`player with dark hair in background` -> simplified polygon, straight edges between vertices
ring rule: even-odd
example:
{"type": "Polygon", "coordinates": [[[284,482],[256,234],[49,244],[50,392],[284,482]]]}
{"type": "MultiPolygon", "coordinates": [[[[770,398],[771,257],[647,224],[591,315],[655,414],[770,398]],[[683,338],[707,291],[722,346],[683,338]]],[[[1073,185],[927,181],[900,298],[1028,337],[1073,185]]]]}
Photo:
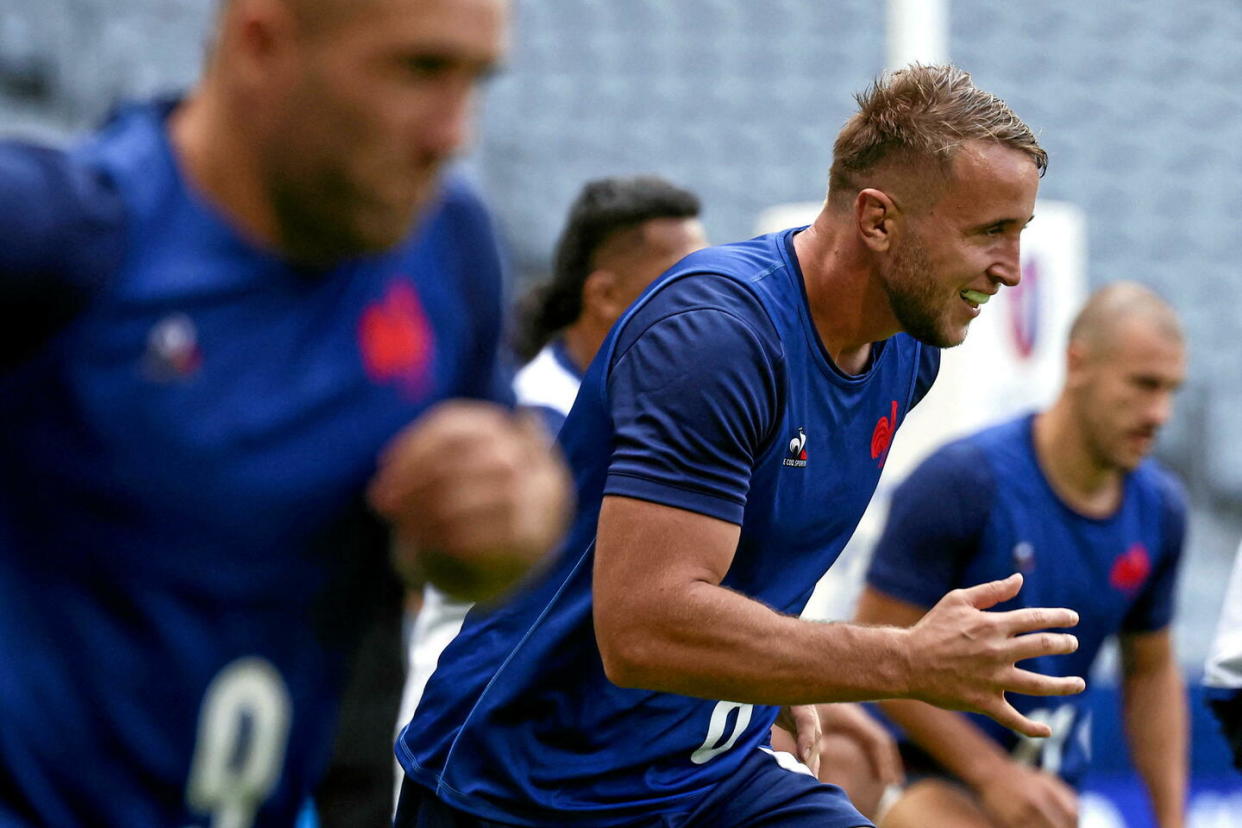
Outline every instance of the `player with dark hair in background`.
{"type": "Polygon", "coordinates": [[[1014,667],[1017,660],[1073,650],[1077,642],[1068,634],[1017,635],[1039,628],[1073,625],[1075,613],[1060,608],[984,613],[1020,590],[1020,577],[951,592],[913,630],[800,621],[796,616],[854,529],[874,490],[893,432],[933,382],[940,347],[957,344],[992,293],[1019,280],[1019,237],[1032,212],[1046,154],[1014,112],[953,67],[916,66],[877,81],[836,140],[828,199],[814,224],[691,254],[661,278],[616,324],[585,375],[577,401],[559,435],[578,483],[579,515],[554,564],[501,608],[471,615],[446,651],[396,749],[406,774],[396,825],[492,825],[869,826],[839,791],[765,748],[780,706],[793,706],[799,732],[818,729],[813,703],[899,696],[984,712],[1032,737],[1049,733],[1007,704],[1005,691],[1057,696],[1082,690],[1082,679],[1040,676],[1014,667]]]}
{"type": "Polygon", "coordinates": [[[443,167],[469,138],[476,89],[504,54],[508,12],[505,0],[224,0],[204,77],[185,99],[125,107],[98,133],[63,151],[9,141],[0,145],[0,624],[0,823],[7,825],[290,826],[328,760],[339,692],[354,649],[391,577],[388,535],[372,508],[392,522],[405,555],[471,573],[492,595],[517,579],[555,543],[570,510],[567,478],[536,421],[512,415],[509,381],[497,358],[501,310],[500,270],[490,220],[471,187],[443,167]]]}
{"type": "MultiPolygon", "coordinates": [[[[1026,588],[1004,608],[1052,604],[1077,609],[1079,649],[1071,655],[1033,659],[1028,669],[1049,676],[1086,675],[1107,637],[1120,633],[1124,717],[1134,763],[1145,781],[1161,828],[1183,826],[1187,776],[1187,719],[1185,695],[1169,628],[1186,520],[1186,502],[1180,483],[1147,455],[1172,409],[1173,394],[1185,379],[1185,342],[1173,309],[1148,289],[1122,281],[1095,292],[1069,331],[1064,390],[1048,410],[998,425],[949,444],[930,457],[895,490],[886,528],[874,554],[855,618],[863,623],[914,625],[945,590],[1022,572],[1026,588]]],[[[885,828],[1077,826],[1077,787],[1089,760],[1089,715],[1084,696],[1049,705],[1045,700],[1015,696],[1012,703],[1028,718],[1049,723],[1053,733],[1047,739],[1029,739],[982,717],[942,711],[916,701],[881,701],[882,710],[905,730],[907,771],[921,778],[881,822],[885,828]]]]}
{"type": "Polygon", "coordinates": [[[572,204],[554,254],[553,272],[549,281],[533,288],[520,304],[514,347],[524,365],[514,381],[520,403],[540,411],[555,434],[570,409],[582,376],[614,323],[653,280],[686,255],[706,245],[697,196],[654,175],[602,178],[586,183],[572,204]]]}

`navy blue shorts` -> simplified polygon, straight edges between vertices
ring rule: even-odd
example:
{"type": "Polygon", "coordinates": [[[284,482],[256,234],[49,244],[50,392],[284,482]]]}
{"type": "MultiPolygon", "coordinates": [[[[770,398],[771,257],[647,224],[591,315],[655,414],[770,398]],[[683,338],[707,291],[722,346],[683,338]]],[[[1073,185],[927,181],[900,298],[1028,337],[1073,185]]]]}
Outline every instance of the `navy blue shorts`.
{"type": "MultiPolygon", "coordinates": [[[[839,787],[819,782],[809,772],[794,770],[791,756],[783,763],[770,751],[757,749],[730,778],[719,784],[688,812],[655,816],[630,823],[634,828],[875,828],[854,807],[839,787]]],[[[394,828],[510,828],[507,824],[478,818],[442,803],[429,791],[407,778],[402,787],[394,828]]],[[[586,827],[589,823],[574,821],[566,823],[586,827]]]]}

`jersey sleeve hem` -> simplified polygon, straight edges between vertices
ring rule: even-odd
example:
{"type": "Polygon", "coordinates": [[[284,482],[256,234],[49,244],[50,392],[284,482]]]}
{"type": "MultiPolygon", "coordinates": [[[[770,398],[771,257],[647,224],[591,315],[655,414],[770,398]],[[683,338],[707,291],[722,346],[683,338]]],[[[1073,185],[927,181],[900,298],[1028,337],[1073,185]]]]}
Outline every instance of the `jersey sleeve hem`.
{"type": "Polygon", "coordinates": [[[935,605],[943,595],[932,594],[928,591],[885,572],[872,570],[866,577],[866,585],[890,597],[928,609],[935,605]]]}
{"type": "Polygon", "coordinates": [[[744,510],[743,502],[619,472],[611,472],[606,479],[603,495],[617,495],[647,501],[704,515],[741,526],[744,510]]]}

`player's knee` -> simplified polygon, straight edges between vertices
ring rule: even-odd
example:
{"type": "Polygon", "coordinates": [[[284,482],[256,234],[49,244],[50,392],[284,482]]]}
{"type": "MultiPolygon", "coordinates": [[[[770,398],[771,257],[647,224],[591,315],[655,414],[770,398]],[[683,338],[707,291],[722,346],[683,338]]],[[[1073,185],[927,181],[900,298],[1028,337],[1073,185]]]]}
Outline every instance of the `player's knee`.
{"type": "Polygon", "coordinates": [[[824,737],[821,748],[820,779],[844,789],[855,806],[868,818],[873,819],[886,786],[875,770],[864,748],[856,739],[844,734],[829,734],[824,737]]]}
{"type": "Polygon", "coordinates": [[[993,828],[992,824],[976,802],[972,794],[959,786],[941,779],[925,779],[909,786],[904,793],[885,813],[877,825],[881,828],[993,828]]]}

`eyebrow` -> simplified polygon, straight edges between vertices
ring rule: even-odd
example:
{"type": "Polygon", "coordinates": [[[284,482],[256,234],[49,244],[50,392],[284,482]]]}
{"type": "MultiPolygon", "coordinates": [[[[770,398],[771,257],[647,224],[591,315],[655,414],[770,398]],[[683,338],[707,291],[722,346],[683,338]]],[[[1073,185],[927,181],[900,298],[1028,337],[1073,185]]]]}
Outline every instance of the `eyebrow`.
{"type": "Polygon", "coordinates": [[[1035,216],[1033,213],[1030,217],[1024,220],[1017,218],[1006,218],[985,222],[979,225],[974,230],[979,231],[1000,226],[1008,226],[1021,223],[1023,230],[1034,220],[1035,216]]]}

